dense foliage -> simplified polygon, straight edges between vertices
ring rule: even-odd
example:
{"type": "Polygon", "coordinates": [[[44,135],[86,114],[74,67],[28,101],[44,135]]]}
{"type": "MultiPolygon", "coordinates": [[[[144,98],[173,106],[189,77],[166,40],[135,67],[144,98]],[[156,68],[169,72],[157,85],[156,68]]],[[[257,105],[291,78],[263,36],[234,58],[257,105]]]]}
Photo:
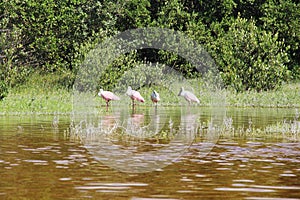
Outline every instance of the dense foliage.
{"type": "Polygon", "coordinates": [[[285,65],[288,61],[288,57],[283,42],[278,42],[278,35],[258,29],[253,20],[248,20],[238,17],[230,26],[228,31],[224,32],[222,29],[216,39],[212,44],[213,49],[212,53],[220,65],[220,72],[226,85],[230,85],[237,91],[243,91],[251,89],[262,90],[269,89],[273,89],[280,85],[283,80],[286,80],[288,71],[285,65]]]}
{"type": "MultiPolygon", "coordinates": [[[[125,0],[113,1],[85,0],[5,0],[0,2],[0,99],[4,97],[10,88],[23,82],[34,71],[45,73],[59,72],[62,76],[61,83],[69,87],[72,83],[80,62],[91,47],[98,42],[117,33],[130,29],[144,27],[157,27],[168,28],[181,31],[204,46],[211,54],[218,65],[227,86],[232,87],[239,91],[255,89],[259,91],[272,89],[280,86],[281,82],[293,79],[300,79],[300,52],[299,48],[300,34],[300,3],[295,0],[268,0],[264,1],[254,0],[155,0],[129,1],[125,0]]],[[[111,65],[111,71],[107,69],[107,76],[112,76],[107,83],[107,87],[116,84],[120,75],[125,70],[131,69],[133,63],[141,63],[147,58],[146,62],[159,62],[171,66],[185,74],[186,77],[193,77],[198,75],[191,65],[178,56],[168,52],[147,49],[135,52],[111,65]]]]}

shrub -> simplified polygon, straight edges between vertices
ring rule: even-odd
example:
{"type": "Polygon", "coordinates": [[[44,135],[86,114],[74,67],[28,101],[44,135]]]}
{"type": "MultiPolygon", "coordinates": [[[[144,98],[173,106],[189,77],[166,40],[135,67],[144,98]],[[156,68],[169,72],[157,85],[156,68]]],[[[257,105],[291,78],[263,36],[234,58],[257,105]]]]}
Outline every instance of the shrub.
{"type": "Polygon", "coordinates": [[[281,85],[284,80],[286,80],[288,71],[285,65],[288,61],[288,57],[283,42],[278,41],[278,35],[267,32],[258,28],[253,20],[247,20],[239,17],[230,24],[229,28],[226,32],[218,26],[214,27],[217,33],[217,38],[208,45],[219,67],[225,85],[233,87],[237,91],[244,91],[253,89],[259,91],[273,89],[281,85]]]}
{"type": "Polygon", "coordinates": [[[291,70],[291,78],[293,79],[300,78],[300,36],[299,32],[300,28],[300,3],[296,3],[292,0],[281,0],[277,1],[271,0],[265,3],[261,8],[264,15],[260,19],[263,25],[262,25],[264,29],[273,33],[278,33],[279,39],[282,39],[286,45],[290,46],[288,53],[290,61],[288,68],[291,70]]]}
{"type": "Polygon", "coordinates": [[[114,28],[114,17],[110,15],[109,3],[102,3],[98,1],[72,1],[64,0],[60,1],[48,0],[42,0],[38,1],[32,0],[18,1],[14,0],[10,1],[5,0],[3,3],[0,3],[0,16],[6,19],[6,29],[11,31],[14,26],[20,30],[22,37],[18,44],[22,46],[24,52],[26,52],[27,56],[17,55],[18,59],[27,63],[31,63],[31,67],[41,69],[49,72],[60,70],[73,70],[73,64],[77,62],[81,57],[74,56],[80,49],[81,44],[92,38],[102,37],[97,33],[107,28],[113,32],[114,28]]]}
{"type": "Polygon", "coordinates": [[[24,62],[20,60],[18,56],[26,56],[26,54],[23,50],[23,47],[20,42],[21,38],[21,33],[19,29],[15,27],[11,29],[5,29],[7,21],[4,17],[0,21],[0,26],[5,28],[0,30],[0,50],[1,48],[0,55],[0,100],[4,98],[8,93],[9,89],[14,86],[23,82],[27,76],[30,71],[29,69],[25,67],[24,62]]]}

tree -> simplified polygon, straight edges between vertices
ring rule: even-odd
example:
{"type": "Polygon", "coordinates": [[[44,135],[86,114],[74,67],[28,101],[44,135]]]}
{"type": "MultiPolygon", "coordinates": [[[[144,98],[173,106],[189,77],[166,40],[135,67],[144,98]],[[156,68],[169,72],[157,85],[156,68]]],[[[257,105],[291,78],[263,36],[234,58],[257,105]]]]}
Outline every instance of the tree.
{"type": "Polygon", "coordinates": [[[272,32],[274,34],[278,34],[278,39],[284,41],[285,45],[290,47],[288,51],[288,55],[290,60],[288,67],[292,72],[292,78],[300,78],[300,69],[299,71],[300,65],[300,36],[299,32],[300,28],[300,4],[295,2],[291,0],[280,0],[278,1],[270,0],[263,4],[261,8],[264,14],[260,19],[262,22],[262,26],[264,30],[272,32]]]}
{"type": "Polygon", "coordinates": [[[219,28],[217,39],[211,42],[210,47],[211,52],[216,61],[219,66],[219,69],[226,85],[231,87],[238,91],[244,91],[253,89],[259,91],[273,89],[281,85],[282,81],[286,80],[288,71],[286,65],[289,60],[284,43],[279,41],[278,34],[274,34],[260,29],[255,25],[255,21],[238,17],[231,24],[228,31],[225,31],[219,28]]]}

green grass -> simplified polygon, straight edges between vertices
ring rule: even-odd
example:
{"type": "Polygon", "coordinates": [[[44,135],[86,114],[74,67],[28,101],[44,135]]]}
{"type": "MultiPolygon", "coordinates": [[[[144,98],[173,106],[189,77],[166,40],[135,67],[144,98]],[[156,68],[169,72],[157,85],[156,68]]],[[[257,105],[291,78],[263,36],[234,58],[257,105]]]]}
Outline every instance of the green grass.
{"type": "MultiPolygon", "coordinates": [[[[43,114],[60,113],[68,113],[72,112],[72,90],[60,86],[56,83],[59,78],[59,75],[47,75],[45,76],[33,74],[25,84],[10,90],[8,96],[3,99],[0,103],[0,115],[10,114],[20,114],[39,113],[43,114]]],[[[222,90],[219,95],[226,97],[226,106],[247,107],[289,107],[300,108],[300,82],[296,83],[285,84],[279,90],[260,92],[250,91],[242,93],[237,93],[230,90],[222,90]]],[[[152,87],[154,88],[144,88],[140,90],[146,101],[145,106],[150,106],[152,103],[150,99],[150,95],[153,89],[154,89],[160,93],[161,99],[160,106],[178,106],[187,102],[177,96],[178,91],[169,91],[168,89],[157,86],[152,87]]],[[[196,86],[193,87],[200,90],[195,92],[200,100],[200,106],[207,106],[211,105],[211,95],[215,94],[203,89],[196,81],[191,81],[191,84],[196,86]]],[[[97,100],[101,104],[105,105],[104,101],[96,96],[97,100]]],[[[126,101],[130,102],[127,98],[126,101]]]]}
{"type": "Polygon", "coordinates": [[[25,84],[10,90],[8,96],[3,99],[0,103],[0,114],[36,114],[69,113],[72,109],[72,105],[71,101],[72,93],[67,89],[59,86],[55,82],[58,78],[55,76],[43,76],[35,74],[31,76],[25,84]]]}
{"type": "Polygon", "coordinates": [[[238,93],[230,91],[226,91],[227,96],[226,101],[227,99],[227,104],[231,106],[244,107],[284,107],[299,108],[300,106],[300,82],[295,83],[285,84],[282,87],[276,90],[272,91],[257,92],[253,91],[249,91],[242,93],[238,93]]]}

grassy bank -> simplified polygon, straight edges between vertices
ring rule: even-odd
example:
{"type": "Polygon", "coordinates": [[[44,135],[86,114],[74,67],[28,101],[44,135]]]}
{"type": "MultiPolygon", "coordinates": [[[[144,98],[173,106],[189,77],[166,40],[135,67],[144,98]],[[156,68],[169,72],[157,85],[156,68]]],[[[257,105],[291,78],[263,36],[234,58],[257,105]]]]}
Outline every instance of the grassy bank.
{"type": "MultiPolygon", "coordinates": [[[[12,89],[9,93],[0,103],[0,115],[11,114],[23,114],[38,113],[42,114],[61,113],[70,113],[72,110],[72,89],[67,89],[55,83],[59,77],[50,75],[46,76],[34,75],[29,78],[27,82],[21,86],[12,89]]],[[[226,106],[245,107],[275,107],[273,108],[283,107],[300,108],[300,82],[296,83],[284,84],[279,90],[260,92],[250,91],[242,93],[238,93],[228,90],[224,90],[223,92],[226,97],[226,106]]],[[[174,106],[179,105],[181,99],[178,98],[176,92],[172,93],[162,88],[156,87],[155,89],[160,93],[162,101],[161,102],[161,106],[174,106]]],[[[204,90],[197,94],[201,102],[200,106],[207,106],[210,104],[209,97],[204,90]]],[[[145,106],[152,104],[149,98],[148,98],[152,91],[152,88],[145,88],[140,91],[143,96],[144,94],[146,101],[145,106]]],[[[99,104],[105,105],[104,101],[98,97],[94,97],[99,99],[99,104]]]]}
{"type": "Polygon", "coordinates": [[[232,91],[227,91],[226,94],[227,94],[226,98],[227,104],[230,106],[245,107],[272,107],[276,108],[281,107],[286,108],[284,107],[299,108],[300,106],[300,82],[294,82],[296,83],[285,84],[280,88],[276,90],[272,91],[257,92],[253,91],[249,91],[241,93],[237,93],[232,91]]]}
{"type": "Polygon", "coordinates": [[[17,114],[41,114],[64,113],[69,113],[72,109],[72,100],[71,102],[72,95],[71,91],[65,88],[60,86],[56,83],[58,78],[56,75],[52,76],[47,75],[49,76],[32,75],[25,84],[14,88],[10,90],[8,96],[3,99],[0,103],[0,114],[10,114],[8,115],[17,114]]]}

